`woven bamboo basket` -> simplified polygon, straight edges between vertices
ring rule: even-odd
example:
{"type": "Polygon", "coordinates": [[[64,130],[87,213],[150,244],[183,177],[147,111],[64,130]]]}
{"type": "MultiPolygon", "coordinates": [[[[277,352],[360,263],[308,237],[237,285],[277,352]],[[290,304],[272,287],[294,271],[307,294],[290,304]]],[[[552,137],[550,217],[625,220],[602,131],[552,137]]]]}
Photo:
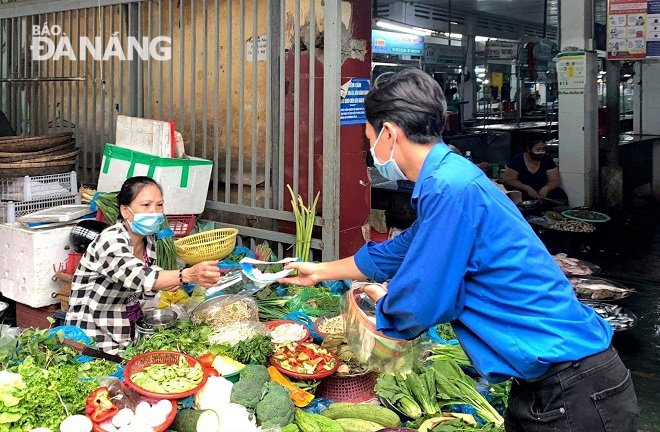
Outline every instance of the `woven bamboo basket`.
{"type": "Polygon", "coordinates": [[[0,162],[8,162],[10,161],[5,159],[16,159],[46,155],[47,154],[52,154],[64,151],[72,151],[75,147],[75,141],[73,139],[66,143],[42,150],[38,151],[30,152],[4,152],[0,151],[0,162]]]}
{"type": "Polygon", "coordinates": [[[6,137],[0,138],[0,151],[5,152],[23,152],[38,151],[67,143],[72,139],[72,132],[61,133],[30,137],[6,137]]]}

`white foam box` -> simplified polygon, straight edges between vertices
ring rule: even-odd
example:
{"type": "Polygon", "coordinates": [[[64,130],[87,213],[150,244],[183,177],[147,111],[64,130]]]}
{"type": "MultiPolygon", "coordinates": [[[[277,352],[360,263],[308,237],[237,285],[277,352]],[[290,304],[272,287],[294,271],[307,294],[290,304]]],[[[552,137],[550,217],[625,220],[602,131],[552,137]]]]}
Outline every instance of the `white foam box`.
{"type": "Polygon", "coordinates": [[[97,188],[98,192],[114,192],[119,190],[126,179],[136,176],[148,176],[158,182],[163,189],[165,214],[175,215],[194,214],[201,214],[204,210],[212,173],[213,161],[191,157],[186,159],[168,158],[163,158],[117,146],[110,144],[106,144],[97,188]]]}
{"type": "Polygon", "coordinates": [[[73,226],[60,227],[40,230],[32,230],[24,227],[19,223],[0,224],[0,280],[0,292],[5,296],[11,299],[34,308],[38,308],[57,303],[57,299],[52,298],[52,293],[59,290],[59,282],[53,281],[55,270],[60,264],[66,262],[69,252],[69,235],[73,226]]]}
{"type": "Polygon", "coordinates": [[[161,157],[173,157],[175,153],[174,151],[175,137],[173,123],[169,122],[119,115],[116,124],[116,145],[122,147],[141,152],[161,157]]]}

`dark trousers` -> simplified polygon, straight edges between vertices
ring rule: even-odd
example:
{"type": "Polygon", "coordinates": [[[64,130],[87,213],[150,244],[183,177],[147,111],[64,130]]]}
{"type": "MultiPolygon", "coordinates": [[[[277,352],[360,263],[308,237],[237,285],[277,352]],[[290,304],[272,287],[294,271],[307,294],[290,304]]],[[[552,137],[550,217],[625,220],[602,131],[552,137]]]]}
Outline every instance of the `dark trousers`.
{"type": "Polygon", "coordinates": [[[548,431],[591,432],[637,432],[639,421],[638,405],[630,373],[621,360],[614,348],[610,347],[604,352],[576,361],[553,366],[549,372],[540,380],[533,382],[514,379],[505,416],[505,431],[510,432],[544,432],[548,431]]]}

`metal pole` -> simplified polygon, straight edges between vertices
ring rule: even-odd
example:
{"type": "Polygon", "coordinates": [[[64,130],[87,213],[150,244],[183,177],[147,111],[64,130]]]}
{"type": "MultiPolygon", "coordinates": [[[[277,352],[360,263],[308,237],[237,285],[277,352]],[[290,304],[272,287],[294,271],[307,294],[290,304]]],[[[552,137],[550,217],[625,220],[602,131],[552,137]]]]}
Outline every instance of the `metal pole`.
{"type": "Polygon", "coordinates": [[[606,107],[607,117],[606,154],[606,166],[611,167],[619,166],[620,119],[619,109],[620,105],[620,94],[619,90],[620,78],[620,62],[612,61],[606,61],[606,107]]]}
{"type": "Polygon", "coordinates": [[[324,5],[325,21],[324,44],[324,81],[323,128],[323,206],[322,215],[325,223],[322,228],[322,240],[323,246],[322,257],[323,261],[330,261],[339,258],[339,215],[340,167],[339,153],[340,143],[340,108],[341,66],[341,31],[342,27],[341,14],[341,0],[326,0],[324,5]]]}
{"type": "MultiPolygon", "coordinates": [[[[128,116],[139,116],[138,106],[139,82],[140,64],[141,60],[137,53],[133,52],[133,60],[128,61],[128,89],[127,93],[128,103],[128,116]]],[[[132,3],[127,6],[128,10],[128,37],[133,37],[139,40],[138,19],[138,4],[132,3]]]]}
{"type": "Polygon", "coordinates": [[[545,39],[547,36],[547,30],[548,10],[548,0],[544,0],[544,7],[543,26],[543,38],[545,39]]]}

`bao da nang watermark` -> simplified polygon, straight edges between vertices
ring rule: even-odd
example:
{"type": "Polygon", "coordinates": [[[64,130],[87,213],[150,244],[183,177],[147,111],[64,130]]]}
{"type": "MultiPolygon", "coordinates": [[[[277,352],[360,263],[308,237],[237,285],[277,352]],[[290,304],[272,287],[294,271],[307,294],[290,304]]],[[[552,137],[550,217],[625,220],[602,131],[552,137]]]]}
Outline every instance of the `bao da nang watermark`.
{"type": "Polygon", "coordinates": [[[150,58],[157,61],[166,61],[171,60],[171,37],[159,36],[151,39],[147,37],[138,38],[130,36],[125,39],[125,46],[123,45],[118,32],[114,32],[105,44],[101,37],[94,37],[93,41],[84,35],[78,39],[78,53],[74,51],[69,37],[64,34],[59,24],[49,27],[46,22],[43,26],[36,25],[32,27],[32,38],[31,47],[32,59],[36,61],[68,59],[73,61],[80,60],[85,61],[89,57],[95,60],[105,61],[115,57],[121,60],[133,60],[137,58],[144,60],[150,58]],[[56,43],[53,37],[58,37],[56,43]]]}

